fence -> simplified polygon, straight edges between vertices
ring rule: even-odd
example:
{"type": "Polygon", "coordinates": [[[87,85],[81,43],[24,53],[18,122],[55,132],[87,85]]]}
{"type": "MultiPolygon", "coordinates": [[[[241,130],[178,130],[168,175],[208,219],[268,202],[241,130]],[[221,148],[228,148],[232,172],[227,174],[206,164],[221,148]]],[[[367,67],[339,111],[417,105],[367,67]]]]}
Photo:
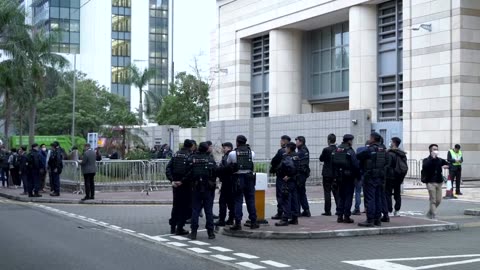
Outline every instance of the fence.
{"type": "MultiPolygon", "coordinates": [[[[169,160],[152,160],[148,161],[126,160],[110,160],[97,162],[97,168],[96,181],[97,185],[114,187],[125,186],[125,187],[132,186],[141,187],[142,192],[147,192],[170,186],[170,183],[167,178],[165,172],[169,160]]],[[[61,176],[63,184],[69,184],[75,186],[76,193],[83,193],[83,177],[78,163],[74,161],[64,161],[64,169],[61,176]]],[[[311,159],[310,164],[311,173],[307,181],[307,185],[320,185],[322,180],[322,172],[323,164],[317,159],[311,159]]],[[[416,183],[420,183],[422,160],[408,160],[409,171],[406,178],[415,180],[416,183]]],[[[275,177],[269,174],[270,168],[270,160],[255,160],[255,172],[268,174],[269,184],[275,184],[275,177]]],[[[443,174],[448,175],[448,170],[445,170],[443,174]]]]}

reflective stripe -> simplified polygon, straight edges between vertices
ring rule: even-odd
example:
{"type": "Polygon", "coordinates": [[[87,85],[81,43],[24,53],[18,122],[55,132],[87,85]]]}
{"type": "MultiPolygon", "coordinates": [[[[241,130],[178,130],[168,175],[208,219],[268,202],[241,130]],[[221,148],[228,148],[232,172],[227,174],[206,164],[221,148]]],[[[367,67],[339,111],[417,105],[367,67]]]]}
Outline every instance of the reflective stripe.
{"type": "MultiPolygon", "coordinates": [[[[450,153],[452,157],[452,159],[457,160],[461,160],[462,158],[462,153],[460,150],[457,154],[452,148],[450,151],[450,153]]],[[[455,166],[461,166],[461,162],[456,162],[451,165],[455,166]]]]}

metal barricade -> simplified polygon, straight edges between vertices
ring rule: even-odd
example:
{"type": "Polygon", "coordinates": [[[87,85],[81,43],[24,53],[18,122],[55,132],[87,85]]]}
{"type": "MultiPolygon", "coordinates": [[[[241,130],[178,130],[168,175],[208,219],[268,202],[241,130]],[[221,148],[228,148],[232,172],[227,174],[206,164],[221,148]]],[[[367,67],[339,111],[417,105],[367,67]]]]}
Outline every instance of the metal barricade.
{"type": "Polygon", "coordinates": [[[63,161],[63,168],[61,176],[61,180],[64,185],[67,185],[74,186],[74,194],[83,194],[84,192],[83,188],[82,187],[82,176],[80,168],[78,162],[74,161],[63,161]]]}
{"type": "Polygon", "coordinates": [[[147,192],[147,196],[149,191],[159,190],[159,188],[169,187],[170,183],[166,176],[166,167],[169,161],[168,159],[161,159],[157,160],[152,160],[148,162],[147,171],[149,186],[147,192]]]}

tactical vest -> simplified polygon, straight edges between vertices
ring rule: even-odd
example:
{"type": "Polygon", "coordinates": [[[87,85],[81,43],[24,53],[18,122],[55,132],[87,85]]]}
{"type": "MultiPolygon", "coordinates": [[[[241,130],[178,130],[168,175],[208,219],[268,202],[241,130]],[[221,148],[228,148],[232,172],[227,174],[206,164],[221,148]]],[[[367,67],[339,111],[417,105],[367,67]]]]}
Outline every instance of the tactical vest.
{"type": "Polygon", "coordinates": [[[211,176],[211,171],[212,169],[209,163],[210,163],[209,156],[207,155],[195,155],[193,156],[192,165],[193,173],[193,177],[197,178],[198,177],[202,178],[203,177],[207,178],[211,176]]]}
{"type": "Polygon", "coordinates": [[[350,171],[352,166],[351,157],[349,150],[352,148],[348,146],[346,147],[342,145],[341,145],[335,149],[332,153],[332,159],[331,159],[333,167],[335,170],[346,171],[350,171]]]}
{"type": "Polygon", "coordinates": [[[374,145],[369,149],[367,151],[373,150],[371,153],[371,158],[367,161],[366,166],[366,170],[371,172],[372,173],[372,177],[377,178],[384,178],[385,174],[387,159],[387,152],[385,147],[383,146],[374,145]]]}
{"type": "Polygon", "coordinates": [[[303,172],[303,163],[302,165],[303,159],[299,159],[301,158],[297,155],[293,155],[292,158],[294,165],[296,169],[297,174],[303,172]]]}
{"type": "Polygon", "coordinates": [[[254,164],[252,158],[252,153],[249,147],[245,146],[240,146],[234,151],[236,151],[237,163],[238,170],[246,170],[253,171],[254,169],[254,164]]]}
{"type": "Polygon", "coordinates": [[[173,157],[173,174],[176,175],[183,175],[186,173],[187,165],[187,161],[190,154],[188,151],[180,150],[182,151],[178,151],[173,157]]]}
{"type": "MultiPolygon", "coordinates": [[[[452,148],[450,151],[450,152],[452,159],[457,160],[461,160],[462,158],[462,153],[460,150],[457,154],[452,148]]],[[[455,162],[451,164],[454,166],[461,166],[461,163],[459,162],[455,162]]]]}

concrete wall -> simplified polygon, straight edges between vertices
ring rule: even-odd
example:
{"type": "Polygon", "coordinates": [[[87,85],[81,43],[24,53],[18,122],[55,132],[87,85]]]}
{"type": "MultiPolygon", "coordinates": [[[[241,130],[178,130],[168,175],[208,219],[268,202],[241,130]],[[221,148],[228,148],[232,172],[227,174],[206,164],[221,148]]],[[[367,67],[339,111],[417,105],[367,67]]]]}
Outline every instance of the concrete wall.
{"type": "Polygon", "coordinates": [[[160,145],[167,144],[171,145],[172,150],[178,149],[179,141],[180,130],[179,126],[170,126],[164,125],[166,126],[144,126],[140,129],[143,131],[136,131],[136,134],[139,134],[142,138],[144,142],[147,147],[152,148],[156,145],[160,145]],[[173,144],[170,140],[170,133],[169,129],[173,129],[173,144]]]}
{"type": "Polygon", "coordinates": [[[206,141],[207,133],[207,128],[203,127],[201,128],[180,128],[179,133],[179,144],[183,143],[185,139],[193,139],[198,143],[206,141]]]}
{"type": "Polygon", "coordinates": [[[371,123],[369,119],[370,110],[356,110],[354,111],[343,111],[293,115],[281,117],[259,118],[225,121],[221,121],[209,122],[207,126],[207,139],[210,139],[214,144],[218,145],[226,141],[235,142],[236,136],[241,134],[246,136],[248,141],[256,155],[256,159],[271,159],[279,147],[280,137],[283,135],[288,135],[293,139],[297,136],[305,136],[312,158],[318,158],[322,150],[327,144],[327,138],[328,134],[333,133],[337,135],[337,141],[341,141],[341,137],[345,134],[350,133],[355,136],[354,146],[363,145],[371,131],[371,123]],[[352,120],[357,120],[357,124],[352,123],[352,120]]]}

